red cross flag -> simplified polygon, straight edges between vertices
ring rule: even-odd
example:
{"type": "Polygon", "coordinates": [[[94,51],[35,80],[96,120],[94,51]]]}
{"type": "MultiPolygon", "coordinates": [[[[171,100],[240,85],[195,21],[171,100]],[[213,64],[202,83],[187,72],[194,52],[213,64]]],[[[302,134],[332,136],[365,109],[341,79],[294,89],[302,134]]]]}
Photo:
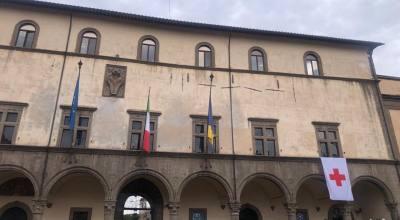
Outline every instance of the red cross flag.
{"type": "Polygon", "coordinates": [[[326,181],[331,200],[354,201],[353,197],[349,175],[348,170],[347,163],[345,158],[332,158],[322,157],[321,159],[325,176],[326,181]]]}

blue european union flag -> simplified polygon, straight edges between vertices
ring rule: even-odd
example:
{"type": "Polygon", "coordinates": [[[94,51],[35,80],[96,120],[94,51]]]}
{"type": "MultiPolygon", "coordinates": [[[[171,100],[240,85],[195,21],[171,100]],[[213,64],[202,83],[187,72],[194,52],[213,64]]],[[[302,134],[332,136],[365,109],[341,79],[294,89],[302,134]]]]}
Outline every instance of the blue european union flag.
{"type": "Polygon", "coordinates": [[[207,135],[207,144],[209,153],[215,153],[214,144],[214,134],[215,134],[213,122],[212,107],[211,99],[211,95],[210,93],[209,105],[208,118],[207,135]]]}
{"type": "Polygon", "coordinates": [[[71,107],[69,119],[69,128],[72,132],[74,130],[76,114],[77,109],[78,105],[79,89],[79,83],[80,75],[79,73],[78,77],[74,93],[74,95],[71,107]]]}

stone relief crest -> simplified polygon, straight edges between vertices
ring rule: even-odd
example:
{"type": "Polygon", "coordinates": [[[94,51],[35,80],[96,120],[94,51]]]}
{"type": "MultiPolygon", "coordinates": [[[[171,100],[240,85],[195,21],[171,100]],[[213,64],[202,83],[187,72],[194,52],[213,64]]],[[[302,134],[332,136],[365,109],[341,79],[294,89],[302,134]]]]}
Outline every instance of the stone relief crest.
{"type": "Polygon", "coordinates": [[[107,64],[106,66],[105,77],[103,87],[103,96],[110,97],[114,97],[123,98],[124,96],[126,77],[127,67],[125,66],[121,66],[111,65],[107,64]]]}

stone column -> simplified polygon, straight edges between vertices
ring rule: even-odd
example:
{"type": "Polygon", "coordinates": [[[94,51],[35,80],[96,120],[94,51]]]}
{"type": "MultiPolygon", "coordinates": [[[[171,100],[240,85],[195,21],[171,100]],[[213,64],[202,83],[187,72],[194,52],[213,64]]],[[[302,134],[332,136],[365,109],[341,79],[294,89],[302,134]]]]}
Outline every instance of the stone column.
{"type": "Polygon", "coordinates": [[[180,207],[180,202],[172,201],[171,200],[168,204],[168,208],[170,213],[170,220],[178,220],[178,211],[180,207]]]}
{"type": "Polygon", "coordinates": [[[103,201],[104,205],[104,220],[114,220],[115,208],[116,204],[116,200],[105,200],[103,201]]]}
{"type": "Polygon", "coordinates": [[[399,217],[397,207],[397,203],[388,203],[386,204],[385,204],[388,208],[390,211],[391,215],[391,219],[394,220],[399,220],[399,217]]]}
{"type": "Polygon", "coordinates": [[[43,213],[45,208],[47,204],[47,200],[39,199],[32,199],[33,203],[32,212],[33,216],[32,220],[41,220],[42,218],[43,213]]]}
{"type": "Polygon", "coordinates": [[[288,219],[291,220],[296,220],[296,213],[298,205],[297,203],[284,203],[284,205],[288,215],[288,219]]]}
{"type": "Polygon", "coordinates": [[[231,220],[239,220],[239,215],[241,207],[241,203],[230,203],[228,204],[231,214],[231,220]]]}
{"type": "Polygon", "coordinates": [[[352,220],[351,216],[351,212],[353,207],[353,202],[343,201],[341,202],[339,202],[338,205],[340,212],[343,218],[343,220],[352,220]]]}

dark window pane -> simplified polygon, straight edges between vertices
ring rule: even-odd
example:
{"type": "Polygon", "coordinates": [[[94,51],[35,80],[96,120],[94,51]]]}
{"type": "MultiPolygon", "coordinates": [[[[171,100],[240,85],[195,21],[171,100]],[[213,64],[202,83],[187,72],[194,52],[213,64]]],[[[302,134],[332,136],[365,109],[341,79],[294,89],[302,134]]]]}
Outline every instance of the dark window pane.
{"type": "Polygon", "coordinates": [[[142,128],[142,122],[140,121],[133,121],[132,124],[132,129],[135,130],[141,130],[142,128]]]}
{"type": "Polygon", "coordinates": [[[213,128],[213,134],[215,135],[217,131],[216,129],[216,125],[214,125],[213,128]]]}
{"type": "Polygon", "coordinates": [[[313,75],[319,75],[319,73],[317,61],[312,61],[313,69],[313,75]]]}
{"type": "Polygon", "coordinates": [[[1,140],[1,144],[12,144],[12,139],[14,132],[15,127],[13,126],[4,126],[4,128],[1,140]]]}
{"type": "Polygon", "coordinates": [[[196,125],[195,128],[195,133],[201,134],[204,133],[204,125],[196,125]]]}
{"type": "Polygon", "coordinates": [[[79,117],[78,126],[84,127],[88,127],[89,118],[83,117],[79,117]]]}
{"type": "Polygon", "coordinates": [[[255,56],[251,56],[251,62],[252,70],[257,70],[257,62],[256,61],[257,57],[255,56]]]}
{"type": "Polygon", "coordinates": [[[6,122],[17,122],[18,113],[8,113],[6,118],[6,122]]]}
{"type": "Polygon", "coordinates": [[[74,211],[72,220],[88,220],[88,212],[75,212],[74,211]]]}
{"type": "Polygon", "coordinates": [[[267,137],[274,137],[274,129],[270,128],[267,128],[266,131],[267,137]]]}
{"type": "Polygon", "coordinates": [[[33,43],[34,36],[34,32],[28,32],[27,39],[25,45],[26,48],[31,48],[33,43]]]}
{"type": "Polygon", "coordinates": [[[134,134],[136,133],[132,134],[131,135],[131,142],[130,149],[133,150],[139,150],[140,146],[140,136],[142,135],[138,134],[134,134]]]}
{"type": "Polygon", "coordinates": [[[211,52],[204,52],[205,59],[204,57],[205,61],[205,67],[211,67],[211,52]]]}
{"type": "Polygon", "coordinates": [[[23,47],[23,46],[27,32],[25,31],[20,31],[19,34],[16,45],[18,47],[23,47]]]}
{"type": "Polygon", "coordinates": [[[80,53],[85,54],[87,53],[89,40],[88,38],[82,38],[82,41],[80,53]]]}
{"type": "Polygon", "coordinates": [[[307,213],[302,211],[298,211],[296,214],[296,220],[308,220],[307,215],[307,213]]]}
{"type": "Polygon", "coordinates": [[[257,128],[256,126],[255,131],[255,136],[263,136],[263,128],[257,128]]]}
{"type": "Polygon", "coordinates": [[[0,121],[2,121],[2,116],[3,112],[0,112],[0,121]]]}
{"type": "Polygon", "coordinates": [[[332,157],[339,157],[339,152],[338,143],[331,143],[331,149],[332,157]]]}
{"type": "Polygon", "coordinates": [[[323,131],[318,131],[318,138],[321,139],[326,139],[325,132],[323,131]]]}
{"type": "Polygon", "coordinates": [[[95,53],[95,51],[97,39],[90,39],[89,44],[88,54],[94,55],[95,53]]]}
{"type": "Polygon", "coordinates": [[[216,150],[218,146],[217,145],[216,137],[214,137],[213,140],[215,150],[216,150]]]}
{"type": "Polygon", "coordinates": [[[147,45],[142,45],[142,53],[141,60],[146,61],[147,61],[148,47],[147,45]]]}
{"type": "Polygon", "coordinates": [[[336,133],[337,132],[331,131],[328,132],[329,138],[329,139],[333,140],[338,139],[336,137],[336,133]]]}
{"type": "Polygon", "coordinates": [[[258,58],[258,71],[263,71],[264,70],[263,57],[261,56],[256,57],[258,58]]]}
{"type": "Polygon", "coordinates": [[[328,157],[327,144],[328,143],[322,142],[321,141],[320,146],[321,156],[324,157],[328,157]]]}
{"type": "Polygon", "coordinates": [[[155,147],[154,145],[153,147],[154,135],[155,134],[150,134],[150,150],[153,151],[155,147]]]}
{"type": "Polygon", "coordinates": [[[86,147],[86,143],[87,131],[85,130],[78,130],[77,133],[76,141],[75,146],[78,147],[82,147],[82,148],[86,147]]]}
{"type": "Polygon", "coordinates": [[[208,141],[208,137],[207,140],[207,148],[208,146],[207,151],[207,153],[215,153],[216,151],[215,145],[217,143],[215,142],[216,140],[217,139],[213,138],[213,144],[211,145],[212,144],[208,141]]]}
{"type": "Polygon", "coordinates": [[[73,133],[68,129],[64,129],[62,133],[62,136],[60,146],[63,147],[71,147],[72,138],[71,134],[73,133]]]}
{"type": "Polygon", "coordinates": [[[275,141],[273,140],[267,140],[267,144],[268,154],[270,156],[274,156],[276,155],[275,146],[275,141]]]}
{"type": "Polygon", "coordinates": [[[155,127],[155,122],[150,122],[150,131],[154,131],[155,127]]]}
{"type": "Polygon", "coordinates": [[[195,140],[195,152],[198,153],[204,153],[204,137],[196,137],[195,140]]]}
{"type": "Polygon", "coordinates": [[[307,74],[309,75],[313,75],[313,71],[311,61],[307,60],[306,62],[307,70],[307,74]]]}
{"type": "Polygon", "coordinates": [[[70,122],[69,117],[70,116],[65,116],[64,121],[64,125],[69,125],[70,122]]]}
{"type": "Polygon", "coordinates": [[[255,140],[256,142],[256,155],[264,155],[264,151],[263,140],[259,140],[257,139],[255,140]]]}
{"type": "Polygon", "coordinates": [[[155,46],[149,46],[149,60],[148,61],[154,62],[155,60],[155,46]]]}

